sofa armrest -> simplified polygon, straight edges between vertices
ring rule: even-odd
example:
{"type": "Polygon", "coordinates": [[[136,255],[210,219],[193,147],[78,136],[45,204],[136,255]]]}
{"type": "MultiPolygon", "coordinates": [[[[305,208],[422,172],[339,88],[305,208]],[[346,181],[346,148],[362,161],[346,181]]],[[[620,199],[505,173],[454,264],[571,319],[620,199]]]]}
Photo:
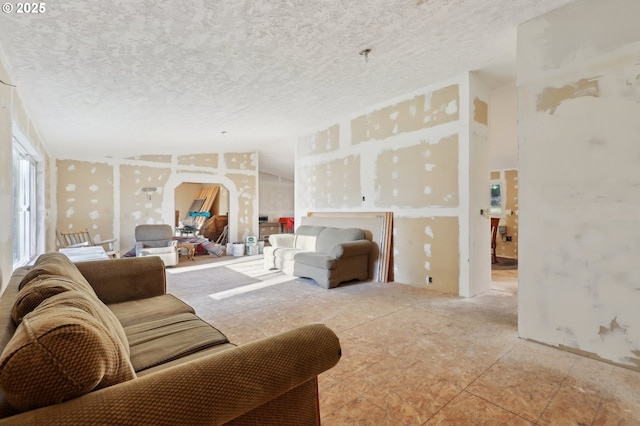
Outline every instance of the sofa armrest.
{"type": "MultiPolygon", "coordinates": [[[[221,424],[232,420],[259,407],[312,380],[319,374],[334,366],[340,360],[341,352],[338,337],[328,328],[320,323],[301,327],[270,337],[223,351],[122,383],[99,390],[63,403],[45,407],[0,420],[0,424],[86,424],[91,423],[129,425],[152,424],[156,425],[193,424],[221,424]]],[[[276,419],[284,413],[274,413],[276,419]]]]}
{"type": "Polygon", "coordinates": [[[282,234],[273,234],[269,236],[269,242],[272,247],[279,248],[289,248],[293,247],[295,235],[291,234],[284,233],[282,234]]]}
{"type": "Polygon", "coordinates": [[[371,250],[372,242],[368,240],[358,240],[352,241],[344,242],[337,244],[333,247],[331,251],[330,256],[336,259],[361,255],[364,254],[368,254],[371,250]]]}
{"type": "Polygon", "coordinates": [[[94,289],[99,298],[106,304],[118,303],[126,301],[142,299],[166,294],[166,274],[164,264],[161,258],[154,256],[147,257],[125,258],[75,263],[77,267],[94,289]]]}

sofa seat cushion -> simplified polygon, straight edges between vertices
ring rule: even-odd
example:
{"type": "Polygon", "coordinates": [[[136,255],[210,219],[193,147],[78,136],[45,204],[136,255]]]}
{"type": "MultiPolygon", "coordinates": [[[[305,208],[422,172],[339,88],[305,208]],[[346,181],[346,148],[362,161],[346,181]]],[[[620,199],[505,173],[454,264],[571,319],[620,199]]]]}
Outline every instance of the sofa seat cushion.
{"type": "Polygon", "coordinates": [[[165,246],[163,247],[157,247],[143,248],[140,252],[140,256],[144,256],[164,254],[171,254],[176,252],[177,248],[173,246],[165,246]]]}
{"type": "Polygon", "coordinates": [[[330,270],[337,268],[337,260],[323,253],[311,252],[301,252],[296,254],[295,255],[294,260],[296,263],[305,264],[314,267],[330,270]]]}
{"type": "Polygon", "coordinates": [[[131,350],[131,362],[136,372],[179,358],[204,349],[229,342],[227,338],[219,331],[192,313],[183,313],[125,327],[125,329],[131,350]]]}
{"type": "Polygon", "coordinates": [[[171,294],[165,294],[159,296],[107,305],[119,320],[123,327],[127,327],[133,325],[163,318],[173,315],[183,313],[195,313],[193,308],[171,294]]]}
{"type": "Polygon", "coordinates": [[[135,373],[121,341],[113,332],[108,321],[96,313],[91,299],[79,292],[69,291],[50,297],[25,316],[0,357],[0,384],[9,403],[19,412],[58,403],[83,395],[89,392],[135,378],[135,373]]]}
{"type": "Polygon", "coordinates": [[[139,378],[149,374],[174,366],[183,364],[206,357],[215,353],[230,349],[236,347],[236,345],[229,343],[222,343],[181,357],[146,369],[136,373],[139,378]]]}

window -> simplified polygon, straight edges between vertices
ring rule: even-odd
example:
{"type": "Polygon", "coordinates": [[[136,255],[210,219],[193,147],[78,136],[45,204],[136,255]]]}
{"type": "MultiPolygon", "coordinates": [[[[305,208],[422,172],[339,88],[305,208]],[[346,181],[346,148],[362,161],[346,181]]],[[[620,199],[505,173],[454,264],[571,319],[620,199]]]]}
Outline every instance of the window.
{"type": "Polygon", "coordinates": [[[26,264],[36,255],[37,242],[36,197],[36,169],[37,165],[35,160],[14,137],[13,150],[13,197],[14,203],[13,226],[13,261],[14,267],[26,264]]]}
{"type": "Polygon", "coordinates": [[[502,187],[501,183],[497,182],[492,182],[491,187],[490,196],[491,194],[490,213],[493,215],[498,215],[502,213],[502,187]]]}

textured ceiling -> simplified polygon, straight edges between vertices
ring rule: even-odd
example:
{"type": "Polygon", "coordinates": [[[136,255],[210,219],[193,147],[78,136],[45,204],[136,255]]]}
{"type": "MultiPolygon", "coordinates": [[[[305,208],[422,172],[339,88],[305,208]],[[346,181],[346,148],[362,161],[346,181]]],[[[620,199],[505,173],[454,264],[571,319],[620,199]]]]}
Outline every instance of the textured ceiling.
{"type": "Polygon", "coordinates": [[[191,153],[230,150],[259,150],[261,170],[293,177],[293,144],[298,136],[331,125],[343,117],[465,71],[478,71],[491,87],[514,81],[516,25],[573,0],[380,0],[356,1],[334,0],[272,0],[174,1],[122,0],[110,1],[63,0],[46,3],[46,11],[38,16],[13,13],[0,15],[0,53],[51,154],[62,157],[72,151],[75,157],[123,157],[148,153],[191,153]],[[363,48],[372,48],[368,63],[358,54],[363,48]]]}

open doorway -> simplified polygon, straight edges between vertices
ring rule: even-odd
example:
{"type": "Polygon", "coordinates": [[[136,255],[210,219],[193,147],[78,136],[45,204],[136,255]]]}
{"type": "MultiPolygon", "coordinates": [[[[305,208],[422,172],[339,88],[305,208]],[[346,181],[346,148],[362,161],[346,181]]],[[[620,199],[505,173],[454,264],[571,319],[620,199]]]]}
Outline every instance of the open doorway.
{"type": "Polygon", "coordinates": [[[179,232],[188,234],[190,233],[197,234],[212,241],[222,244],[226,243],[227,227],[229,220],[229,192],[227,188],[218,184],[193,182],[183,182],[174,189],[175,222],[174,226],[179,232]]]}
{"type": "Polygon", "coordinates": [[[491,171],[491,205],[490,212],[492,224],[491,242],[492,250],[491,262],[492,288],[513,293],[517,293],[518,271],[518,170],[511,170],[491,171]]]}
{"type": "Polygon", "coordinates": [[[518,229],[518,154],[517,131],[517,89],[515,84],[509,84],[492,91],[490,96],[489,121],[489,161],[491,188],[486,191],[490,197],[491,207],[490,214],[498,223],[495,241],[495,259],[492,248],[491,264],[492,288],[517,294],[518,280],[518,260],[519,256],[518,245],[519,234],[518,229]]]}

